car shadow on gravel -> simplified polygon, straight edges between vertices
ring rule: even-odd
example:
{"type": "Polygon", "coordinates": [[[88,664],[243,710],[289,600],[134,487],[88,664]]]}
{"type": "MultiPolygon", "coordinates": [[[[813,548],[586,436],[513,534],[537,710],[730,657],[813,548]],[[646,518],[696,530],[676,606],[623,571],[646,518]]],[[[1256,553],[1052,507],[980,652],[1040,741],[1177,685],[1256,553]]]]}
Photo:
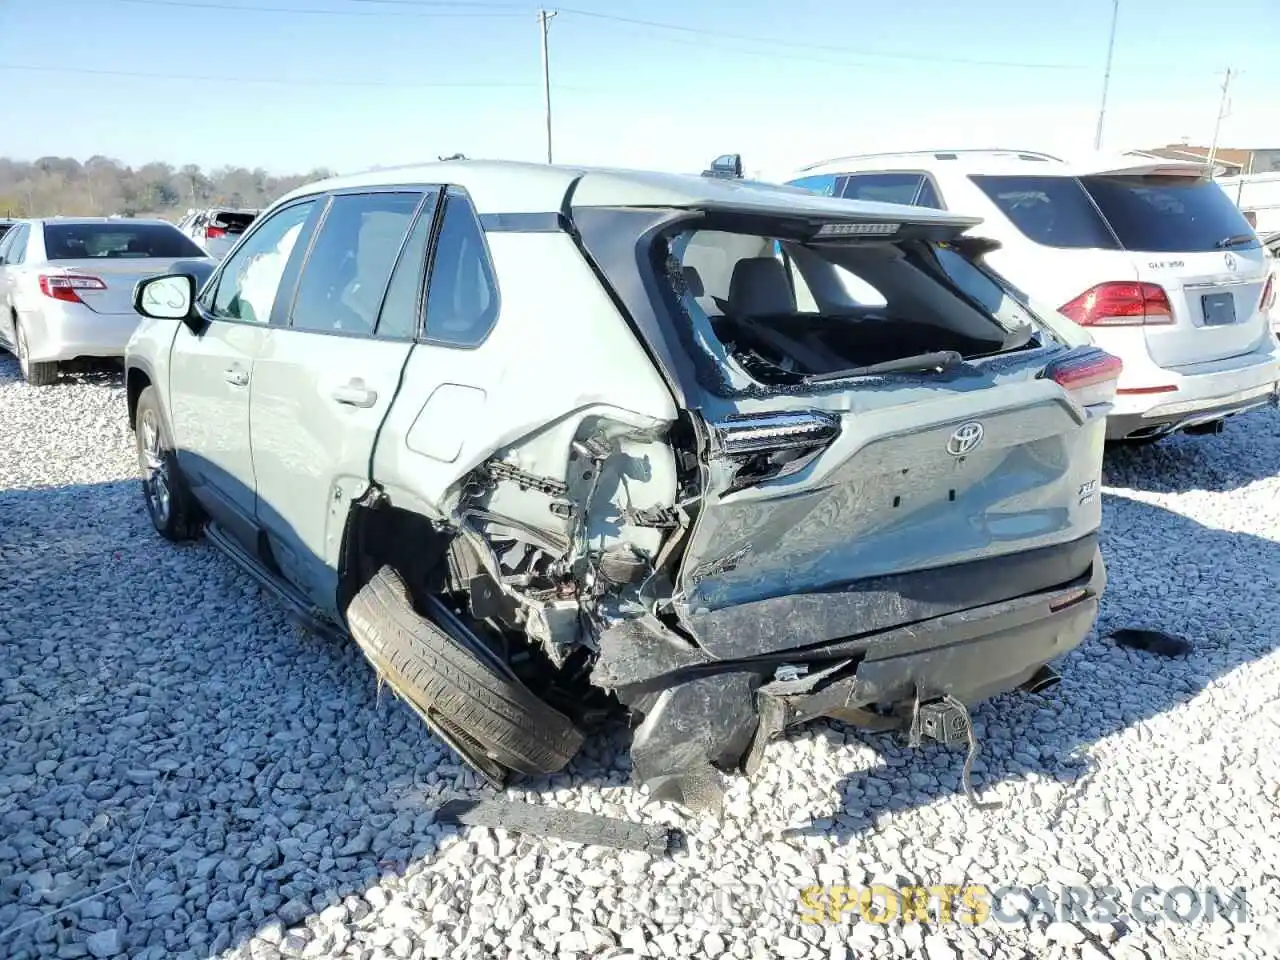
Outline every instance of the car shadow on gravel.
{"type": "Polygon", "coordinates": [[[1156,493],[1180,493],[1195,490],[1226,492],[1240,489],[1260,480],[1280,474],[1280,414],[1269,407],[1227,420],[1222,434],[1197,436],[1177,434],[1152,444],[1109,446],[1104,461],[1104,481],[1107,486],[1156,493]],[[1247,445],[1240,439],[1247,434],[1247,445]]]}
{"type": "MultiPolygon", "coordinates": [[[[291,621],[282,607],[208,543],[177,546],[162,541],[149,525],[136,479],[104,483],[0,491],[0,867],[0,955],[12,960],[56,955],[79,956],[86,941],[93,956],[205,957],[247,946],[248,939],[277,923],[301,936],[324,910],[355,923],[373,908],[362,896],[388,873],[410,885],[438,883],[421,869],[458,838],[459,828],[434,824],[432,810],[446,799],[489,793],[413,714],[379,686],[355,645],[323,638],[291,621]]],[[[613,723],[590,741],[564,773],[516,784],[518,790],[550,796],[563,787],[590,783],[607,797],[628,783],[624,730],[613,723]]],[[[517,856],[537,849],[530,840],[516,839],[517,856]]]]}
{"type": "MultiPolygon", "coordinates": [[[[59,386],[72,383],[93,385],[120,386],[123,381],[123,366],[121,361],[102,360],[104,361],[75,361],[59,365],[58,378],[55,383],[38,389],[55,389],[59,386]]],[[[23,381],[23,377],[16,357],[0,349],[0,387],[23,381]]]]}
{"type": "MultiPolygon", "coordinates": [[[[446,798],[488,793],[415,716],[378,686],[355,645],[332,642],[299,627],[240,570],[205,542],[175,549],[152,532],[135,481],[0,491],[0,793],[0,954],[14,960],[65,953],[91,941],[93,956],[209,957],[293,929],[298,953],[341,955],[333,936],[368,915],[379,878],[390,874],[425,897],[443,881],[424,867],[459,850],[513,858],[547,851],[542,843],[437,825],[430,811],[446,798]]],[[[1087,768],[1080,754],[1099,739],[1192,698],[1213,679],[1271,650],[1280,575],[1280,545],[1260,538],[1214,530],[1151,504],[1107,495],[1105,548],[1112,582],[1103,603],[1099,632],[1139,622],[1190,635],[1197,649],[1187,661],[1162,661],[1092,637],[1063,663],[1064,682],[1044,696],[1007,696],[978,707],[975,722],[984,744],[977,784],[1007,794],[1033,773],[1084,789],[1087,768]]],[[[959,790],[960,754],[928,747],[841,782],[839,816],[800,828],[801,832],[854,835],[873,828],[876,814],[925,804],[959,790]],[[949,772],[921,787],[913,776],[944,761],[949,772]]],[[[563,788],[588,787],[595,812],[624,814],[630,768],[625,727],[615,724],[592,736],[564,774],[517,784],[517,790],[560,802],[563,788]]],[[[886,736],[857,735],[888,756],[886,736]]],[[[800,729],[792,737],[799,744],[819,733],[800,729]]]]}
{"type": "MultiPolygon", "coordinates": [[[[1210,528],[1171,510],[1118,495],[1104,494],[1103,550],[1109,579],[1095,628],[1081,645],[1054,664],[1062,673],[1061,683],[1040,694],[1011,693],[980,704],[972,714],[981,749],[972,779],[981,799],[1017,804],[1033,779],[1055,781],[1066,786],[1055,817],[1086,788],[1095,766],[1088,749],[1104,738],[1184,704],[1229,672],[1271,653],[1280,643],[1275,627],[1280,610],[1280,543],[1262,537],[1210,528]],[[1191,640],[1195,651],[1187,658],[1166,659],[1118,646],[1107,637],[1113,630],[1131,626],[1155,627],[1191,640]]],[[[962,795],[961,772],[965,751],[927,743],[915,751],[906,750],[894,734],[867,734],[833,722],[829,725],[875,750],[884,764],[846,777],[839,784],[838,812],[787,831],[795,835],[818,834],[846,838],[875,829],[878,815],[925,805],[949,795],[962,795]]],[[[792,735],[799,745],[811,734],[802,729],[792,735]]]]}

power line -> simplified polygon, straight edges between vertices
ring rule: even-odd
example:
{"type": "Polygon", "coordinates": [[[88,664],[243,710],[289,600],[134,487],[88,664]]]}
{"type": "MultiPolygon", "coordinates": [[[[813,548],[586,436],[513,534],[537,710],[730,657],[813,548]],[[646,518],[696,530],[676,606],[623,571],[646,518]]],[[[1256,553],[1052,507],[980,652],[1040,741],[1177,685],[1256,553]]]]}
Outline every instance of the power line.
{"type": "Polygon", "coordinates": [[[846,59],[825,58],[798,53],[780,52],[776,50],[754,49],[713,44],[709,46],[706,39],[698,39],[653,35],[646,35],[647,39],[663,43],[683,45],[702,49],[761,58],[771,60],[835,66],[845,69],[863,69],[884,71],[886,64],[866,62],[857,62],[846,59]]]}
{"type": "MultiPolygon", "coordinates": [[[[577,9],[560,7],[559,12],[576,16],[614,23],[680,32],[692,35],[838,53],[855,56],[916,62],[927,62],[981,66],[1065,70],[1085,69],[1082,65],[1035,62],[988,60],[949,57],[927,54],[912,54],[894,53],[835,45],[786,40],[758,35],[740,34],[663,22],[601,13],[577,9]]],[[[407,3],[412,0],[401,0],[407,3]]]]}
{"type": "MultiPolygon", "coordinates": [[[[778,52],[778,46],[859,57],[906,62],[922,62],[1017,69],[1034,69],[1071,71],[1087,69],[1081,65],[1071,64],[962,58],[928,54],[908,54],[743,34],[571,8],[558,8],[559,12],[613,24],[676,32],[698,37],[769,45],[770,51],[749,51],[736,48],[737,52],[772,56],[779,59],[800,60],[804,58],[778,52]]],[[[460,0],[334,0],[345,3],[430,9],[432,14],[398,14],[424,16],[476,17],[513,15],[529,9],[520,3],[480,2],[464,2],[460,0]]],[[[398,15],[390,11],[369,11],[253,6],[231,6],[206,0],[116,0],[122,2],[149,5],[211,9],[236,12],[270,12],[349,16],[398,15]]],[[[810,60],[838,65],[849,65],[841,61],[810,60]]],[[[675,38],[659,38],[670,42],[675,38]]]]}
{"type": "MultiPolygon", "coordinates": [[[[188,80],[205,82],[271,84],[304,86],[369,87],[410,89],[423,88],[443,89],[462,88],[532,89],[539,85],[532,83],[489,82],[464,83],[460,82],[349,81],[318,79],[305,79],[160,73],[22,64],[0,63],[0,70],[27,70],[32,71],[140,78],[162,80],[188,80]]],[[[577,89],[566,87],[562,89],[577,89]]]]}
{"type": "Polygon", "coordinates": [[[519,11],[523,14],[527,13],[528,9],[527,5],[519,3],[471,2],[467,0],[340,0],[343,2],[437,8],[468,8],[519,11]]]}
{"type": "MultiPolygon", "coordinates": [[[[486,5],[451,3],[431,4],[440,12],[424,13],[400,11],[346,10],[252,5],[229,5],[199,0],[115,0],[119,2],[142,5],[211,10],[238,13],[286,13],[291,14],[372,17],[458,18],[463,19],[476,18],[515,17],[522,8],[514,4],[500,4],[486,5]],[[477,12],[464,12],[464,7],[477,7],[477,12]]],[[[426,6],[420,3],[411,3],[407,0],[348,0],[348,2],[363,2],[394,3],[409,6],[426,6]]]]}

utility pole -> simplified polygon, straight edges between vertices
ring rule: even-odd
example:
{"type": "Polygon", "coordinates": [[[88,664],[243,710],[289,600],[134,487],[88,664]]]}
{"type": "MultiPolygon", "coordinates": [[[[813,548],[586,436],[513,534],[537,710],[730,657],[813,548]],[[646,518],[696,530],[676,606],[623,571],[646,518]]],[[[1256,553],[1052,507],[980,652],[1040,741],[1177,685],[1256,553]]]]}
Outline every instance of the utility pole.
{"type": "Polygon", "coordinates": [[[1221,90],[1222,92],[1211,145],[1208,157],[1209,178],[1214,180],[1215,174],[1214,169],[1218,147],[1221,125],[1228,111],[1228,96],[1230,83],[1234,75],[1232,68],[1227,68],[1221,90]]]}
{"type": "Polygon", "coordinates": [[[551,19],[557,14],[553,11],[539,9],[538,16],[540,31],[541,48],[546,136],[546,163],[552,164],[552,126],[551,99],[549,75],[548,34],[551,19]]]}
{"type": "Polygon", "coordinates": [[[1112,0],[1113,6],[1109,40],[1100,107],[1097,123],[1094,146],[1096,151],[1101,151],[1109,84],[1111,74],[1119,6],[1119,0],[1112,0]]]}

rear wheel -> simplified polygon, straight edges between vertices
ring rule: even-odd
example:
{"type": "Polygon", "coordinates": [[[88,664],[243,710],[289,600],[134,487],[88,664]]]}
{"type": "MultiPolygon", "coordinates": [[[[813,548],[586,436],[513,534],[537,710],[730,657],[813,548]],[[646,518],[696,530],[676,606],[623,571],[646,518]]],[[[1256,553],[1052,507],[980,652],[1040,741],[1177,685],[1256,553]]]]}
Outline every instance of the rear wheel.
{"type": "Polygon", "coordinates": [[[440,625],[417,614],[403,580],[393,568],[384,566],[356,595],[346,610],[349,629],[365,656],[396,693],[408,701],[441,738],[486,776],[501,781],[504,768],[536,776],[560,771],[579,750],[584,738],[570,719],[546,704],[511,674],[478,650],[479,637],[453,637],[440,625]]]}
{"type": "Polygon", "coordinates": [[[17,352],[20,367],[23,375],[31,386],[47,386],[56,382],[58,375],[58,362],[31,362],[29,358],[29,350],[25,330],[15,319],[14,323],[17,352]]]}
{"type": "Polygon", "coordinates": [[[199,534],[202,516],[199,506],[192,496],[180,472],[154,387],[147,386],[140,395],[137,404],[135,434],[144,499],[154,527],[165,538],[175,542],[193,539],[199,534]]]}

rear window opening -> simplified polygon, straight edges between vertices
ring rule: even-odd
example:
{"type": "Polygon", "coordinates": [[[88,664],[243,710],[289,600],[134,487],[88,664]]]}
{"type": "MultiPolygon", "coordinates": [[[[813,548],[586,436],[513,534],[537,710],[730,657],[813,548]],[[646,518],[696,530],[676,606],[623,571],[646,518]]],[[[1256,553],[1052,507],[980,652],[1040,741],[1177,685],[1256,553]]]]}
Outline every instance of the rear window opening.
{"type": "Polygon", "coordinates": [[[229,234],[242,234],[256,218],[256,213],[244,211],[214,211],[208,221],[208,226],[222,229],[229,234]]]}
{"type": "Polygon", "coordinates": [[[673,287],[703,343],[750,380],[766,386],[783,386],[892,373],[924,373],[969,360],[1035,345],[1032,315],[988,274],[946,245],[926,242],[809,244],[754,234],[699,230],[679,234],[670,244],[673,287]]]}
{"type": "Polygon", "coordinates": [[[168,224],[124,223],[118,221],[98,223],[46,223],[43,228],[47,259],[52,260],[150,258],[204,258],[206,253],[173,226],[168,224]]]}

